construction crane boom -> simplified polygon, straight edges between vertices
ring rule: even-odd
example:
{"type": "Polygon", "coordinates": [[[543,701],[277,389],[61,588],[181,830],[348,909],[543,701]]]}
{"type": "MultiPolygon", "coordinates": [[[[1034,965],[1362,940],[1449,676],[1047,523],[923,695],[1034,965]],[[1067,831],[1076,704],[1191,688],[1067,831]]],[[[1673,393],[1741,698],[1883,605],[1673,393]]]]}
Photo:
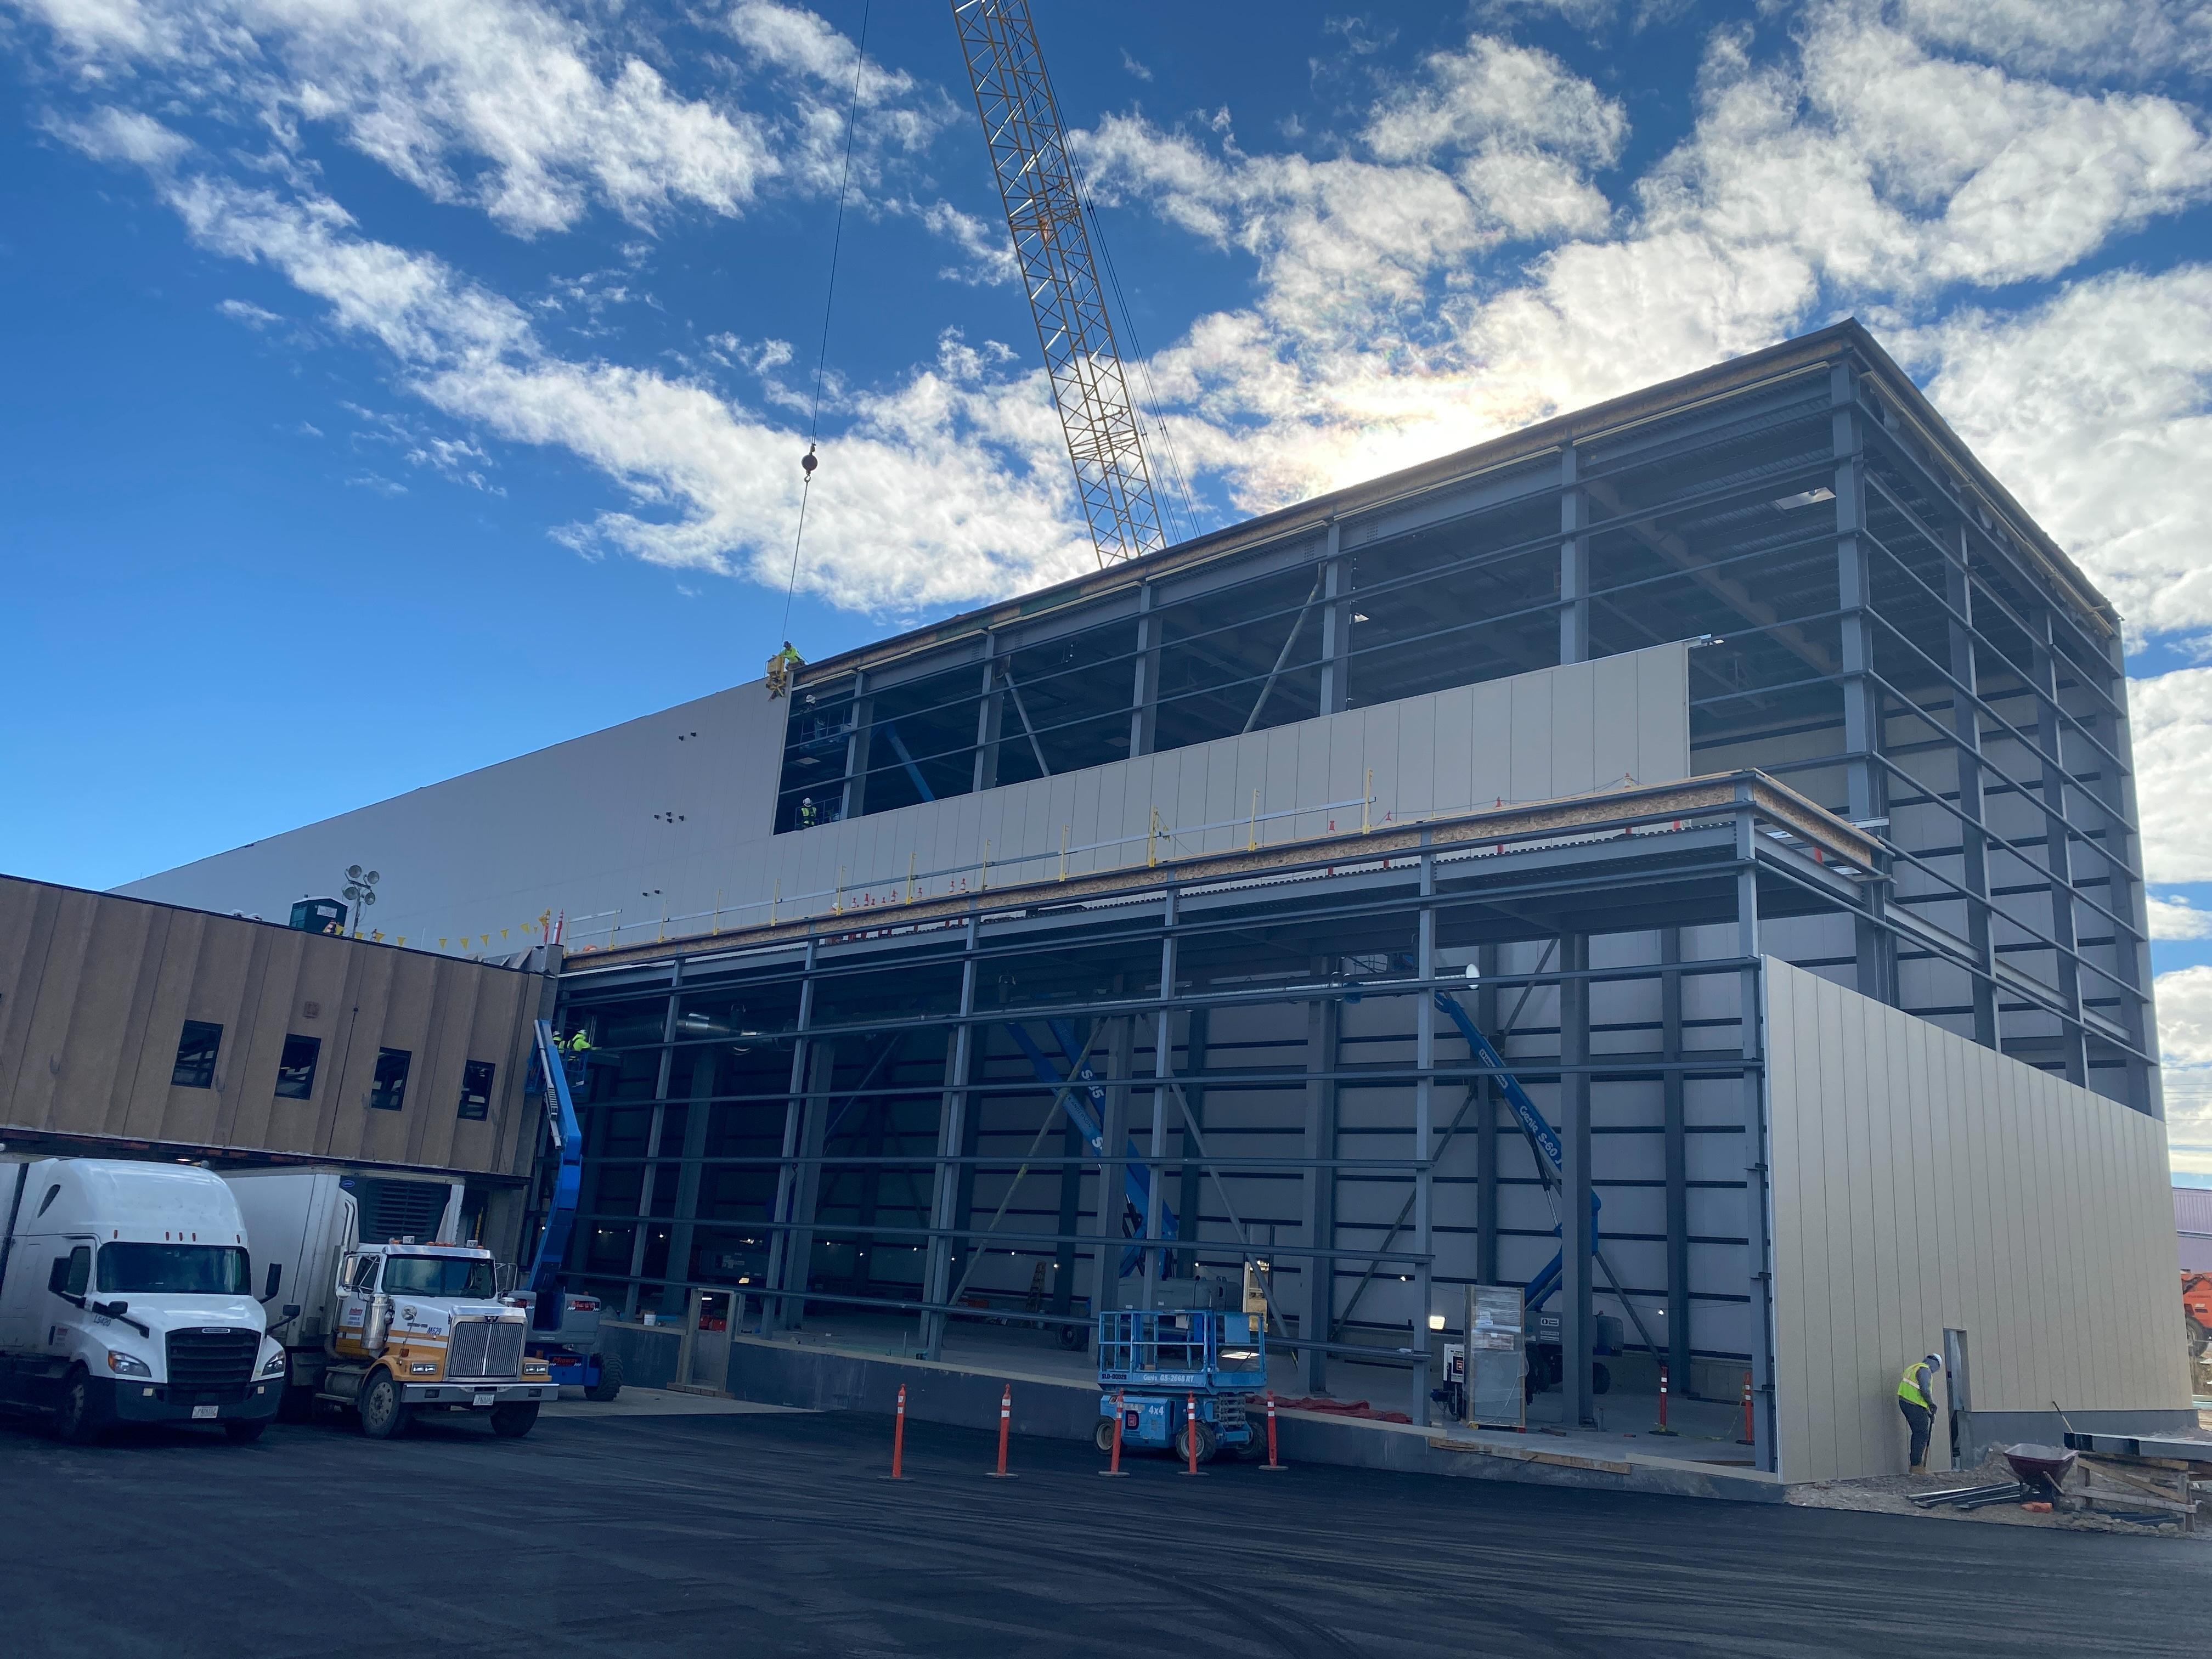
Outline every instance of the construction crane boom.
{"type": "Polygon", "coordinates": [[[1137,421],[1092,252],[1057,106],[1036,40],[1029,0],[951,0],[953,11],[995,176],[1066,439],[1084,507],[1101,567],[1156,550],[1167,544],[1137,421]]]}

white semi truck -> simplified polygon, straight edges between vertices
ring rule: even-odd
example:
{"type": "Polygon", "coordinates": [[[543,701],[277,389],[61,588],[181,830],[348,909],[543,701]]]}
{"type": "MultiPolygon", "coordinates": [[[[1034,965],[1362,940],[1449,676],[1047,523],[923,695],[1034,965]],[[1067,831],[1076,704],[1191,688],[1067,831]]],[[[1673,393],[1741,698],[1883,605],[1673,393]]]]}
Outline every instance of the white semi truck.
{"type": "Polygon", "coordinates": [[[280,1406],[288,1364],[283,1347],[267,1334],[263,1300],[278,1295],[280,1274],[271,1271],[258,1300],[246,1226],[229,1187],[208,1169],[181,1164],[80,1158],[13,1159],[0,1166],[0,1407],[42,1416],[63,1440],[82,1443],[117,1423],[210,1423],[237,1442],[257,1440],[280,1406]]]}
{"type": "Polygon", "coordinates": [[[351,1407],[366,1433],[379,1439],[398,1435],[420,1411],[483,1410],[496,1434],[516,1437],[530,1431],[542,1403],[558,1397],[548,1362],[527,1355],[527,1312],[506,1290],[490,1251],[458,1242],[459,1185],[432,1237],[362,1240],[357,1202],[336,1170],[234,1172],[223,1177],[234,1195],[253,1251],[294,1288],[277,1329],[288,1354],[290,1414],[307,1415],[318,1401],[351,1407]]]}

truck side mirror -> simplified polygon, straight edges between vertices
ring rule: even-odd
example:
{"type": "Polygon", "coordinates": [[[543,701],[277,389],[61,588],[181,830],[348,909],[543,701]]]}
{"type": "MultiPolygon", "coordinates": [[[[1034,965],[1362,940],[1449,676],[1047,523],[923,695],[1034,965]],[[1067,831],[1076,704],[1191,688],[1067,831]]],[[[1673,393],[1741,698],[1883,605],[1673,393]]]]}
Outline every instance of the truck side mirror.
{"type": "Polygon", "coordinates": [[[516,1269],[514,1264],[502,1262],[495,1264],[495,1285],[500,1293],[504,1294],[514,1290],[516,1281],[516,1269]]]}
{"type": "Polygon", "coordinates": [[[271,1261],[268,1266],[264,1290],[258,1299],[264,1302],[274,1301],[278,1293],[281,1283],[283,1270],[281,1263],[271,1261]]]}

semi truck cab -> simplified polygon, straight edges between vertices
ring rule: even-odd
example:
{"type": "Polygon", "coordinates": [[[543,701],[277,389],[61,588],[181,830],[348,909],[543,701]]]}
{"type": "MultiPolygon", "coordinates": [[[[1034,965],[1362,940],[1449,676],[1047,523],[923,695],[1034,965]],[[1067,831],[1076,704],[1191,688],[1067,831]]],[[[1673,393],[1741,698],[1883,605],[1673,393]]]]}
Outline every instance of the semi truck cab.
{"type": "MultiPolygon", "coordinates": [[[[279,1408],[288,1365],[283,1347],[268,1336],[241,1214],[224,1182],[203,1167],[114,1160],[53,1158],[0,1165],[0,1406],[43,1415],[63,1440],[82,1443],[117,1423],[208,1423],[240,1442],[257,1439],[279,1408]]],[[[278,1294],[273,1274],[263,1296],[278,1294]]]]}
{"type": "Polygon", "coordinates": [[[527,1320],[524,1309],[503,1297],[492,1254],[476,1246],[403,1240],[357,1246],[343,1254],[337,1269],[329,1354],[318,1393],[356,1407],[364,1432],[380,1439],[401,1433],[416,1412],[426,1409],[486,1410],[494,1432],[513,1437],[528,1433],[543,1403],[558,1397],[547,1361],[526,1355],[527,1320]]]}

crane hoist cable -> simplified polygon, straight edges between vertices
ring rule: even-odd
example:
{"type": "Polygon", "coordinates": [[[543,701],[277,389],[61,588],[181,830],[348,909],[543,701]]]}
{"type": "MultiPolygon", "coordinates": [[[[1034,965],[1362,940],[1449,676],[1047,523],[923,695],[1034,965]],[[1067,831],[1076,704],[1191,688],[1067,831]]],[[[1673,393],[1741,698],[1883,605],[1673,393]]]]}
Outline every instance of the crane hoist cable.
{"type": "MultiPolygon", "coordinates": [[[[801,500],[781,635],[787,635],[799,565],[811,484],[818,464],[817,453],[820,409],[842,237],[842,221],[846,209],[867,34],[872,0],[864,0],[863,15],[857,39],[854,77],[849,100],[846,141],[824,300],[824,308],[811,400],[808,447],[800,464],[803,474],[801,500]]],[[[787,636],[781,653],[787,659],[793,653],[787,636]]]]}

